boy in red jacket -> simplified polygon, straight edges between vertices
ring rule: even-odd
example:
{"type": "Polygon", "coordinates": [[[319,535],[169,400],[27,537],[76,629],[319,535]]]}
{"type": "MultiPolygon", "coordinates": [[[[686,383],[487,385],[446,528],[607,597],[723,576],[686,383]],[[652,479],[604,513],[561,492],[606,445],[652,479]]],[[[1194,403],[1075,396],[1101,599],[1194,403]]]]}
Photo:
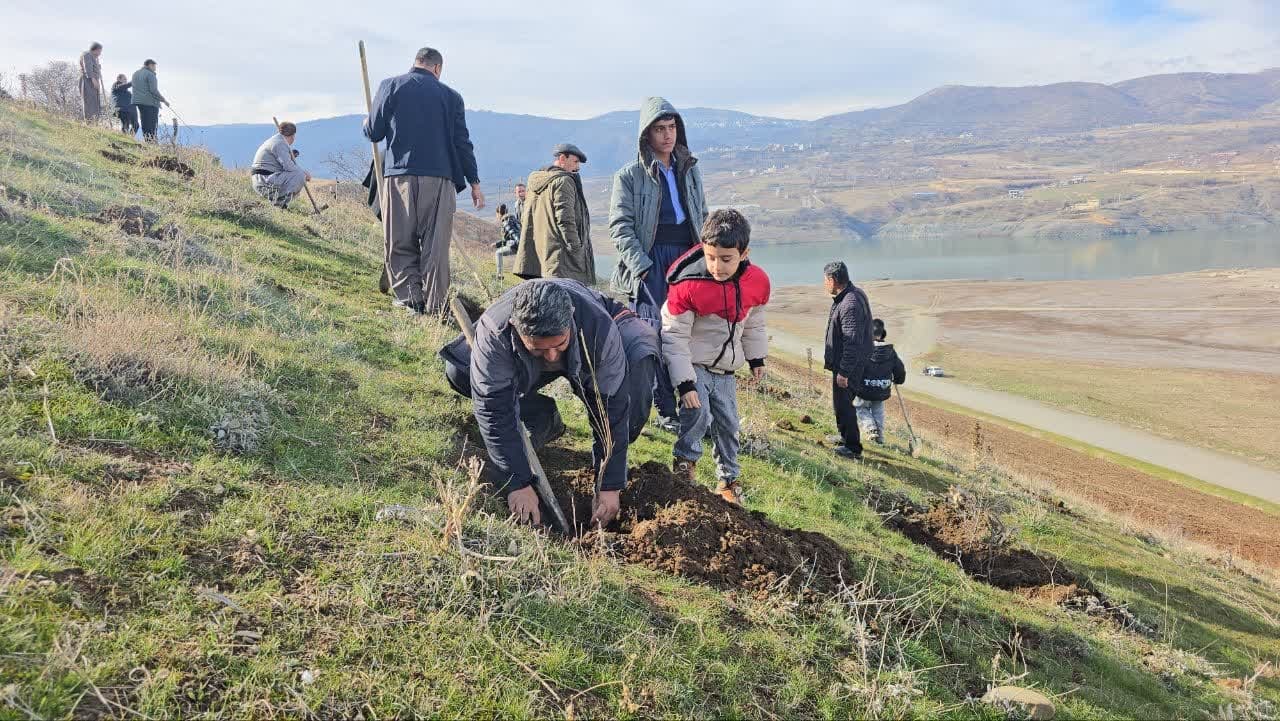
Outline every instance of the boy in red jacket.
{"type": "Polygon", "coordinates": [[[739,449],[735,372],[746,362],[756,380],[763,378],[767,344],[764,307],[770,296],[770,282],[764,271],[747,261],[750,229],[747,220],[737,210],[721,209],[710,214],[700,232],[701,243],[677,259],[668,270],[669,295],[662,311],[662,351],[680,401],[680,431],[673,450],[673,472],[693,481],[696,464],[702,454],[702,439],[710,426],[719,482],[718,491],[725,500],[741,505],[742,494],[737,457],[739,449]]]}

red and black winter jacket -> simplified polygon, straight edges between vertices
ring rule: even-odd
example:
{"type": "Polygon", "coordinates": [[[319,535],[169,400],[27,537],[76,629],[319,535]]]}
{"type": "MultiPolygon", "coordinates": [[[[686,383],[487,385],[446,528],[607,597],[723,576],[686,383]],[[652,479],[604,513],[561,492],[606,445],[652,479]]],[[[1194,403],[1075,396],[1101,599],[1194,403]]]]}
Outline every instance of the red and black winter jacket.
{"type": "Polygon", "coordinates": [[[692,390],[696,377],[694,366],[700,366],[717,373],[732,373],[746,363],[754,367],[763,365],[768,352],[764,310],[771,292],[769,277],[762,269],[744,260],[733,277],[723,282],[716,280],[708,273],[702,245],[689,250],[670,266],[667,277],[669,288],[667,300],[662,309],[662,347],[672,382],[682,393],[692,390]]]}

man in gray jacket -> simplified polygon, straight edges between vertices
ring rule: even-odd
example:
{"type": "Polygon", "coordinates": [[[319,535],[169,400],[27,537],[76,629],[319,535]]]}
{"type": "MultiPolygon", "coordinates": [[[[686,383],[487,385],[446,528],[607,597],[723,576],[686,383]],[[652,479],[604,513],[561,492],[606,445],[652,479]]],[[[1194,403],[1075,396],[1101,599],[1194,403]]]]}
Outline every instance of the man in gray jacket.
{"type": "MultiPolygon", "coordinates": [[[[671,264],[684,253],[698,244],[698,234],[708,214],[697,158],[690,153],[683,118],[668,101],[652,96],[645,103],[640,114],[637,159],[621,168],[614,175],[609,217],[610,234],[618,250],[619,260],[612,282],[615,290],[628,296],[636,313],[660,326],[661,310],[667,295],[666,273],[671,264]]],[[[665,369],[656,375],[658,384],[655,400],[661,425],[672,432],[680,430],[674,390],[665,369]]]]}
{"type": "Polygon", "coordinates": [[[311,179],[311,175],[296,164],[291,146],[295,142],[297,129],[294,123],[286,121],[279,124],[277,133],[268,138],[257,150],[251,168],[253,189],[260,195],[281,208],[287,208],[288,204],[311,179]]]}
{"type": "Polygon", "coordinates": [[[521,521],[541,521],[532,469],[524,450],[518,423],[524,422],[535,448],[542,447],[565,432],[554,399],[537,392],[560,376],[566,378],[575,395],[585,404],[593,433],[593,461],[600,491],[593,505],[593,522],[608,524],[619,511],[619,493],[626,483],[627,449],[646,424],[658,354],[657,334],[649,325],[620,304],[576,281],[564,279],[533,279],[520,284],[496,300],[477,322],[473,347],[461,335],[441,350],[447,381],[459,394],[471,398],[480,432],[512,513],[521,521]]]}
{"type": "Polygon", "coordinates": [[[142,66],[132,76],[133,101],[139,112],[144,141],[155,142],[158,122],[159,108],[160,104],[169,105],[167,99],[159,92],[156,74],[156,61],[152,59],[147,59],[142,66]]]}

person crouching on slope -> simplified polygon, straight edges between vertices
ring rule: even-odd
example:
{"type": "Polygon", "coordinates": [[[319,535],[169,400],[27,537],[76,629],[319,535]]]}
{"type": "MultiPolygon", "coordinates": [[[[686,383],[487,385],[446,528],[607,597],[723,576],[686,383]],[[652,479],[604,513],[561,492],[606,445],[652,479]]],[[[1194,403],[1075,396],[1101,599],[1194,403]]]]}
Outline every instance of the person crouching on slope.
{"type": "Polygon", "coordinates": [[[738,459],[739,443],[735,372],[746,362],[756,380],[763,378],[767,344],[765,308],[770,296],[770,280],[764,271],[748,262],[750,225],[739,211],[724,208],[709,215],[700,232],[701,243],[678,258],[668,271],[669,294],[662,309],[662,350],[681,403],[679,432],[673,451],[673,473],[692,481],[706,431],[710,426],[719,482],[717,490],[725,500],[741,505],[742,497],[738,459]]]}
{"type": "Polygon", "coordinates": [[[903,385],[906,379],[905,367],[892,345],[886,342],[886,332],[883,320],[876,317],[873,321],[872,335],[874,346],[863,371],[862,380],[853,403],[862,433],[876,443],[883,444],[884,424],[883,402],[889,399],[893,385],[903,385]]]}

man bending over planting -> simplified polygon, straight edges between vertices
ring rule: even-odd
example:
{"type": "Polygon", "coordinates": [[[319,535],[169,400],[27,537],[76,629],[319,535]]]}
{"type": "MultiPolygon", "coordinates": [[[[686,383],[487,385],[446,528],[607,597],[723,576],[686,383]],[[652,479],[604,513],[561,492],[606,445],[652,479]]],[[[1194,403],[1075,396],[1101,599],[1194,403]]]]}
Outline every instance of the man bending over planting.
{"type": "Polygon", "coordinates": [[[519,521],[539,524],[542,518],[532,469],[522,444],[520,422],[528,429],[535,450],[560,437],[566,430],[553,398],[537,392],[558,378],[565,377],[575,395],[585,404],[593,435],[593,460],[599,492],[593,502],[592,523],[608,524],[620,511],[619,493],[625,487],[628,447],[647,423],[659,350],[656,330],[622,305],[576,281],[564,279],[536,279],[520,284],[496,300],[477,322],[473,348],[461,335],[442,349],[447,379],[455,391],[472,399],[480,432],[510,509],[519,521]]]}

